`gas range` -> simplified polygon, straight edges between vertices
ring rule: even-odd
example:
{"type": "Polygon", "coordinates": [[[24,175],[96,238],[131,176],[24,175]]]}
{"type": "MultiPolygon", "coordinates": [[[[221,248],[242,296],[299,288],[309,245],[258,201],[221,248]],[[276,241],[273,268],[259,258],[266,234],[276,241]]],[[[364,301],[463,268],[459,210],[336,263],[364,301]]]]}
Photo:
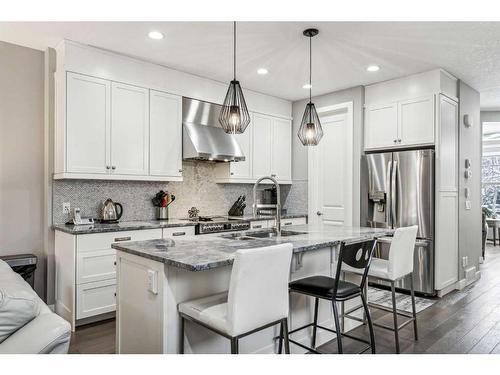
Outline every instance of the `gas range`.
{"type": "Polygon", "coordinates": [[[242,219],[227,217],[229,216],[201,216],[196,219],[198,220],[192,220],[199,222],[195,227],[195,234],[204,234],[226,232],[237,231],[250,230],[250,222],[242,219]]]}

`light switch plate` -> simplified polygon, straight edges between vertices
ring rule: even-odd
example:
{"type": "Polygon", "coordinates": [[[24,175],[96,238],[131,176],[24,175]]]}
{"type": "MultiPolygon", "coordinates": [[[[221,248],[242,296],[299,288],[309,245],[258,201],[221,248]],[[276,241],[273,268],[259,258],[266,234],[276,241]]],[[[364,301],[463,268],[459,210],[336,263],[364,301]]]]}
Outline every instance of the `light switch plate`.
{"type": "Polygon", "coordinates": [[[157,278],[158,272],[154,270],[148,270],[147,273],[148,290],[152,293],[154,294],[158,294],[158,283],[157,278]]]}

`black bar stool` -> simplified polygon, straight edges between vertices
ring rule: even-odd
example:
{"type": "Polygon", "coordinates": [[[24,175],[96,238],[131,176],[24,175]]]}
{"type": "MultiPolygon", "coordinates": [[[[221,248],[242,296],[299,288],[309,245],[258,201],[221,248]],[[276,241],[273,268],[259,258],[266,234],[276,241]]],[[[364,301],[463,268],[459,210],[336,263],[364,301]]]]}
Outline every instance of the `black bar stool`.
{"type": "Polygon", "coordinates": [[[289,283],[289,291],[292,293],[298,293],[307,295],[315,298],[314,321],[301,327],[294,329],[288,333],[291,334],[312,326],[313,332],[311,347],[306,346],[290,338],[289,342],[293,343],[301,347],[314,353],[321,354],[316,348],[316,333],[318,328],[326,330],[336,334],[337,336],[338,353],[343,354],[342,341],[342,337],[345,337],[368,344],[360,353],[362,353],[371,348],[371,352],[375,355],[375,342],[372,321],[364,293],[364,288],[376,241],[372,240],[356,243],[341,243],[338,258],[335,278],[324,276],[313,276],[297,280],[289,283]],[[360,296],[368,324],[370,335],[370,341],[343,332],[339,322],[339,314],[336,302],[343,302],[360,296]],[[321,326],[317,324],[319,299],[331,300],[332,304],[335,326],[335,330],[321,326]],[[350,267],[362,271],[361,279],[359,284],[341,280],[342,265],[343,263],[350,267]]]}

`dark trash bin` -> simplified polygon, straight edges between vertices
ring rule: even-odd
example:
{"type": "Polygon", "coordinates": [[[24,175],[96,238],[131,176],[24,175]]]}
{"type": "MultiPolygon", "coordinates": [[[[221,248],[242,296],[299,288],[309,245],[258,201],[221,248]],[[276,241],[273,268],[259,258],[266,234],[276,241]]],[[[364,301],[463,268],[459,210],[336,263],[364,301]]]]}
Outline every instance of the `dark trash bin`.
{"type": "Polygon", "coordinates": [[[29,283],[32,288],[34,288],[34,278],[35,272],[37,265],[37,257],[32,254],[21,254],[17,255],[1,256],[0,258],[8,264],[15,272],[19,274],[29,283]]]}

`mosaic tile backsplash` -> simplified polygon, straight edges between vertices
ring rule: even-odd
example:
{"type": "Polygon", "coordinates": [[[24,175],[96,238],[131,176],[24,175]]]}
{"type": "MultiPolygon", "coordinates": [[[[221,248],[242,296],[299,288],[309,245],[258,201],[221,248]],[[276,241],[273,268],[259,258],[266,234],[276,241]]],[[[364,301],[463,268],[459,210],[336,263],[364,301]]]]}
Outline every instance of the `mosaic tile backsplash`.
{"type": "MultiPolygon", "coordinates": [[[[98,217],[99,203],[108,198],[123,205],[124,211],[121,221],[155,219],[155,214],[151,199],[160,189],[167,190],[176,195],[176,199],[169,207],[169,217],[174,218],[186,218],[188,209],[195,206],[200,210],[200,215],[225,215],[235,200],[242,194],[246,195],[247,207],[244,213],[251,214],[253,184],[215,184],[215,164],[203,162],[183,162],[183,173],[184,181],[180,182],[113,181],[89,180],[53,180],[53,224],[60,224],[66,222],[69,218],[62,211],[63,202],[70,202],[72,208],[79,207],[83,217],[98,217]]],[[[281,185],[281,199],[283,207],[287,209],[289,213],[307,213],[307,181],[298,181],[291,185],[281,185]]]]}

